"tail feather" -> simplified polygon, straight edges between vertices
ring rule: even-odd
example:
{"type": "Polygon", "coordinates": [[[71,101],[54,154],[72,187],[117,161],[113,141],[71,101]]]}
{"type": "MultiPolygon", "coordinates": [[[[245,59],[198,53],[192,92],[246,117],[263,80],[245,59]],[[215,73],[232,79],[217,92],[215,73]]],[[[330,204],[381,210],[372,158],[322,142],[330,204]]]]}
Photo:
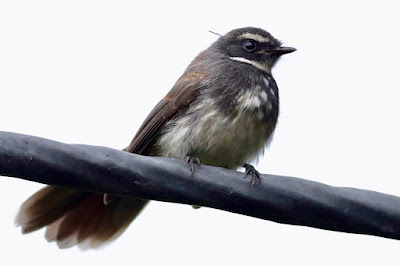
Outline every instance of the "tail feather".
{"type": "Polygon", "coordinates": [[[79,208],[73,208],[47,227],[45,236],[47,241],[51,242],[55,241],[60,248],[68,248],[83,242],[92,235],[96,234],[97,228],[95,224],[91,223],[92,221],[96,222],[102,219],[108,209],[102,207],[103,203],[102,203],[100,195],[92,194],[80,203],[79,208]],[[79,242],[78,235],[87,224],[91,224],[94,225],[89,232],[91,232],[79,242]]]}
{"type": "Polygon", "coordinates": [[[134,218],[138,215],[145,206],[148,201],[130,198],[121,197],[117,197],[108,205],[103,204],[103,195],[92,193],[51,186],[47,186],[33,195],[22,205],[19,213],[16,218],[16,224],[22,226],[22,233],[29,233],[47,226],[45,237],[50,242],[55,241],[60,248],[68,248],[77,245],[82,249],[92,248],[96,248],[119,237],[126,229],[134,218]]]}
{"type": "Polygon", "coordinates": [[[15,220],[15,224],[22,227],[22,233],[26,234],[40,229],[44,226],[52,223],[65,214],[70,209],[79,204],[88,193],[81,191],[76,191],[59,187],[46,186],[31,196],[21,205],[20,210],[15,220]]]}

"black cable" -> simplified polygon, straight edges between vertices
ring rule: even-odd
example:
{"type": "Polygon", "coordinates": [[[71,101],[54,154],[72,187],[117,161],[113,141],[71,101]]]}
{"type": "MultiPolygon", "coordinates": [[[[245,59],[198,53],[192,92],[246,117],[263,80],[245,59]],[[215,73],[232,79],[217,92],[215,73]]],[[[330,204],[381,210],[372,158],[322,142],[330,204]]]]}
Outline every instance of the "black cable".
{"type": "Polygon", "coordinates": [[[197,167],[192,178],[189,167],[182,161],[166,158],[141,156],[103,147],[66,144],[36,137],[0,131],[0,175],[15,177],[42,183],[90,191],[129,196],[138,198],[205,206],[283,223],[308,226],[330,230],[379,236],[396,239],[400,239],[400,198],[381,193],[353,188],[333,187],[320,183],[292,177],[265,175],[261,175],[261,184],[251,188],[250,178],[244,179],[243,174],[235,171],[203,165],[197,167]]]}

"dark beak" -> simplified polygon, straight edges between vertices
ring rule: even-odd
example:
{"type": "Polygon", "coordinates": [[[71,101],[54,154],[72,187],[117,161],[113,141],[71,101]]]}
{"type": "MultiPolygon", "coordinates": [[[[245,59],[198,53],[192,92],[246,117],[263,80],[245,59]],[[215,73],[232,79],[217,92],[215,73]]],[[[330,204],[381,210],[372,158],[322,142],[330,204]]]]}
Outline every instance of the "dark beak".
{"type": "Polygon", "coordinates": [[[280,47],[276,48],[270,51],[271,54],[277,55],[281,55],[291,53],[297,50],[296,48],[290,47],[280,47]]]}

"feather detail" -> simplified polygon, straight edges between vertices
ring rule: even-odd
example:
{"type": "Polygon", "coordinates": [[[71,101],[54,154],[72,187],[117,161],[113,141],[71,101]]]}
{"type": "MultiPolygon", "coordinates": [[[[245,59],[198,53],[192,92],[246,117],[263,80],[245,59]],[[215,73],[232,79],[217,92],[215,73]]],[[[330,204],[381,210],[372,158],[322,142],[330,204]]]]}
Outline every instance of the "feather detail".
{"type": "Polygon", "coordinates": [[[142,210],[148,201],[123,197],[117,197],[106,206],[103,202],[103,195],[81,191],[52,186],[46,186],[30,197],[22,206],[16,218],[16,224],[22,227],[22,233],[29,233],[47,226],[45,237],[50,242],[56,242],[60,248],[68,248],[77,245],[84,250],[90,248],[96,248],[119,237],[126,229],[132,221],[142,210]]]}

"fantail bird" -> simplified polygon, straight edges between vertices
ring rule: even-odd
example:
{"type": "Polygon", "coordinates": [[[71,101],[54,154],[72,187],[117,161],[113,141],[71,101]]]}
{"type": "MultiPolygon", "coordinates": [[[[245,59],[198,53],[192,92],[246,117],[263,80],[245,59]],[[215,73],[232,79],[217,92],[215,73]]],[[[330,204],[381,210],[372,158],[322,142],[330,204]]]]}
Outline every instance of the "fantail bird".
{"type": "MultiPolygon", "coordinates": [[[[166,96],[157,104],[144,121],[131,143],[124,151],[145,155],[168,157],[187,160],[193,168],[198,161],[205,164],[234,169],[245,166],[246,172],[252,174],[252,186],[258,181],[257,171],[247,163],[256,158],[264,149],[271,139],[277,122],[279,110],[279,97],[277,85],[271,73],[271,69],[282,55],[297,50],[289,47],[282,47],[280,42],[269,33],[259,28],[246,27],[233,30],[222,36],[194,59],[166,96]]],[[[46,235],[47,241],[56,241],[60,249],[78,245],[82,248],[95,248],[120,236],[149,201],[138,199],[93,193],[52,186],[46,186],[26,200],[16,218],[16,224],[22,226],[22,233],[29,233],[47,226],[46,235]]]]}

